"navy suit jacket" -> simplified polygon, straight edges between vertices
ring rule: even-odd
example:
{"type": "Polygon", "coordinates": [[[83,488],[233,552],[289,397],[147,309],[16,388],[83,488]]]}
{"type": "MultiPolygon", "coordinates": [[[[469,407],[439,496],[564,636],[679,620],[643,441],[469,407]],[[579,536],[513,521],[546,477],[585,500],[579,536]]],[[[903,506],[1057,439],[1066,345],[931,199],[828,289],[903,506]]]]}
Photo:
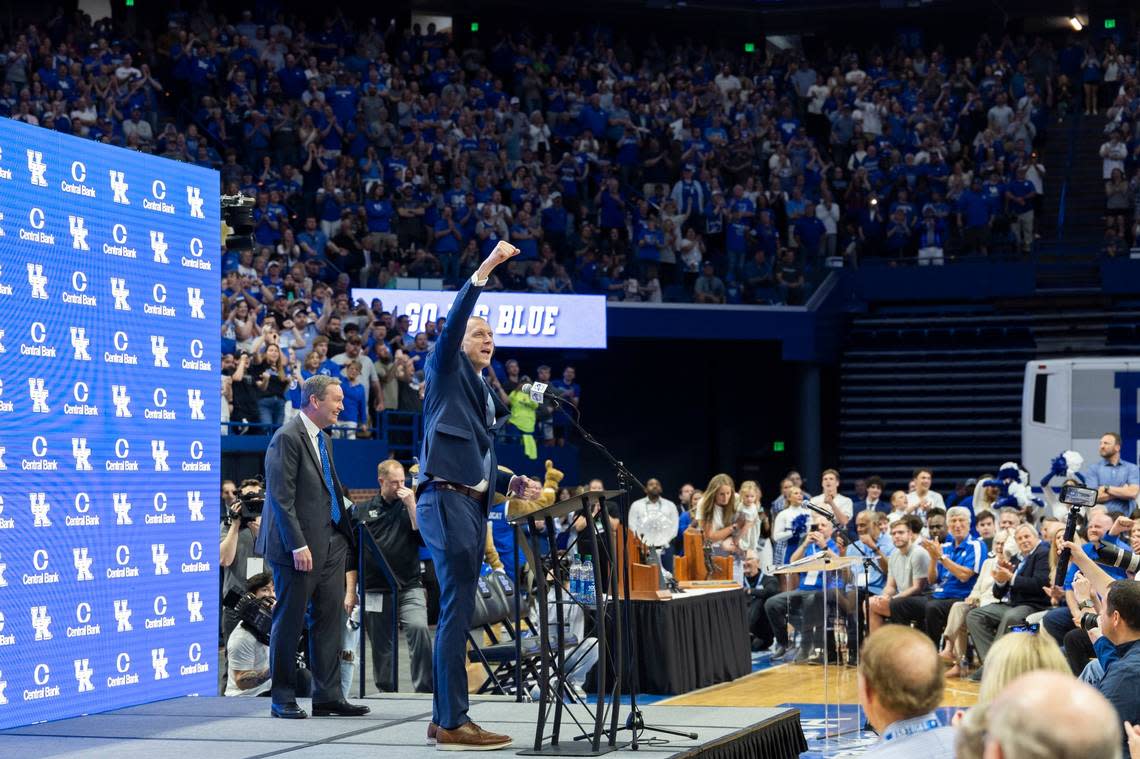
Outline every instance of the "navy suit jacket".
{"type": "Polygon", "coordinates": [[[469,280],[458,293],[434,349],[426,362],[426,387],[423,411],[424,417],[423,447],[420,463],[420,485],[434,477],[470,487],[490,477],[484,509],[489,510],[496,491],[506,493],[512,475],[498,470],[494,444],[494,433],[509,418],[509,410],[491,389],[461,349],[467,323],[482,289],[469,280]],[[494,405],[495,423],[488,426],[487,413],[488,397],[494,405]],[[485,456],[490,453],[490,474],[484,468],[485,456]]]}
{"type": "Polygon", "coordinates": [[[1044,609],[1049,607],[1050,601],[1043,588],[1050,584],[1049,573],[1049,544],[1042,540],[1038,545],[1023,561],[1024,565],[1010,584],[1000,585],[994,584],[993,595],[999,600],[1008,595],[1008,603],[1012,606],[1026,605],[1044,609]]]}

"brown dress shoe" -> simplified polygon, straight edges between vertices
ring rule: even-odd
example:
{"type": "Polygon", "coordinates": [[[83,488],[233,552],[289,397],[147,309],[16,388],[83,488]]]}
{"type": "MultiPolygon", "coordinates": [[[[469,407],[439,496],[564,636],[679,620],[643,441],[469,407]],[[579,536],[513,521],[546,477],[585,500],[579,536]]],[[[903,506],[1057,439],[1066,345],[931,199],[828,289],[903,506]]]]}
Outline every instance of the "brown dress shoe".
{"type": "Polygon", "coordinates": [[[427,745],[435,745],[437,742],[438,725],[433,722],[429,722],[429,725],[427,729],[427,745]]]}
{"type": "Polygon", "coordinates": [[[452,751],[469,751],[496,750],[508,747],[512,744],[512,739],[508,735],[495,734],[484,730],[470,721],[450,731],[439,726],[436,733],[437,742],[436,746],[437,750],[452,751]]]}

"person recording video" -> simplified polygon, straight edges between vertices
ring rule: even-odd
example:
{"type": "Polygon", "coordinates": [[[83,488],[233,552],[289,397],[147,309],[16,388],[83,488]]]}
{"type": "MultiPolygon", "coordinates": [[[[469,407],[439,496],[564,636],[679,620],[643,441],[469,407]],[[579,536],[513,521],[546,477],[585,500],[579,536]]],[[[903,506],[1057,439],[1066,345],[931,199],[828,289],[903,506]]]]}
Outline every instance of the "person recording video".
{"type": "MultiPolygon", "coordinates": [[[[245,479],[235,493],[223,492],[223,504],[219,563],[223,570],[222,598],[235,589],[239,593],[245,590],[247,581],[264,570],[264,559],[255,547],[261,521],[261,513],[264,502],[264,489],[259,479],[245,479]]],[[[223,641],[227,641],[240,620],[232,609],[223,608],[222,631],[223,641]]]]}
{"type": "MultiPolygon", "coordinates": [[[[232,611],[239,618],[239,623],[227,639],[226,645],[228,668],[225,696],[268,696],[272,686],[269,669],[269,640],[267,631],[271,623],[271,616],[275,601],[273,580],[271,572],[261,572],[252,576],[243,587],[246,592],[226,611],[232,611]]],[[[307,695],[311,690],[311,676],[308,670],[302,669],[298,671],[298,690],[301,695],[307,695]]]]}

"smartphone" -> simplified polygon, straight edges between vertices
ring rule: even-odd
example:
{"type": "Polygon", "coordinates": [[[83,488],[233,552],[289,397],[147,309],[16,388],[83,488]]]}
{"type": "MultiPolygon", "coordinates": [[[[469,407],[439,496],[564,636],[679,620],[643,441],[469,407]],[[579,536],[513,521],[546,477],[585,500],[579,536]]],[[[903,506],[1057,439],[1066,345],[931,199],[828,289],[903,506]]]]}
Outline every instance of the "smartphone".
{"type": "Polygon", "coordinates": [[[1039,630],[1039,626],[1038,622],[1033,624],[1025,624],[1012,626],[1008,628],[1008,632],[1020,632],[1033,634],[1037,634],[1039,630]]]}
{"type": "Polygon", "coordinates": [[[1081,507],[1091,507],[1096,505],[1098,491],[1095,489],[1077,486],[1064,486],[1061,490],[1059,500],[1063,503],[1070,505],[1081,507]]]}

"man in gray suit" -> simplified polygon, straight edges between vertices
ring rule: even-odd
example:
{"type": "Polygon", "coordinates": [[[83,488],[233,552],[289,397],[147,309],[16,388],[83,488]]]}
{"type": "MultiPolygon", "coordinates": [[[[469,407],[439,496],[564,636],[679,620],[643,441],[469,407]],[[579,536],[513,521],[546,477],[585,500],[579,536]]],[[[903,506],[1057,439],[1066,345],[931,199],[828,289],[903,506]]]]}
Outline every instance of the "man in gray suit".
{"type": "Polygon", "coordinates": [[[351,523],[342,501],[343,489],[333,467],[331,442],[323,429],[335,424],[344,404],[340,379],[318,374],[303,383],[303,412],[273,435],[265,457],[266,495],[257,549],[271,565],[277,597],[270,640],[271,712],[274,717],[302,719],[309,715],[296,704],[296,650],[308,610],[309,662],[313,677],[313,716],[359,716],[369,712],[368,707],[346,703],[341,687],[340,658],[346,609],[355,603],[355,556],[351,523]],[[353,577],[346,597],[346,570],[353,577]]]}

